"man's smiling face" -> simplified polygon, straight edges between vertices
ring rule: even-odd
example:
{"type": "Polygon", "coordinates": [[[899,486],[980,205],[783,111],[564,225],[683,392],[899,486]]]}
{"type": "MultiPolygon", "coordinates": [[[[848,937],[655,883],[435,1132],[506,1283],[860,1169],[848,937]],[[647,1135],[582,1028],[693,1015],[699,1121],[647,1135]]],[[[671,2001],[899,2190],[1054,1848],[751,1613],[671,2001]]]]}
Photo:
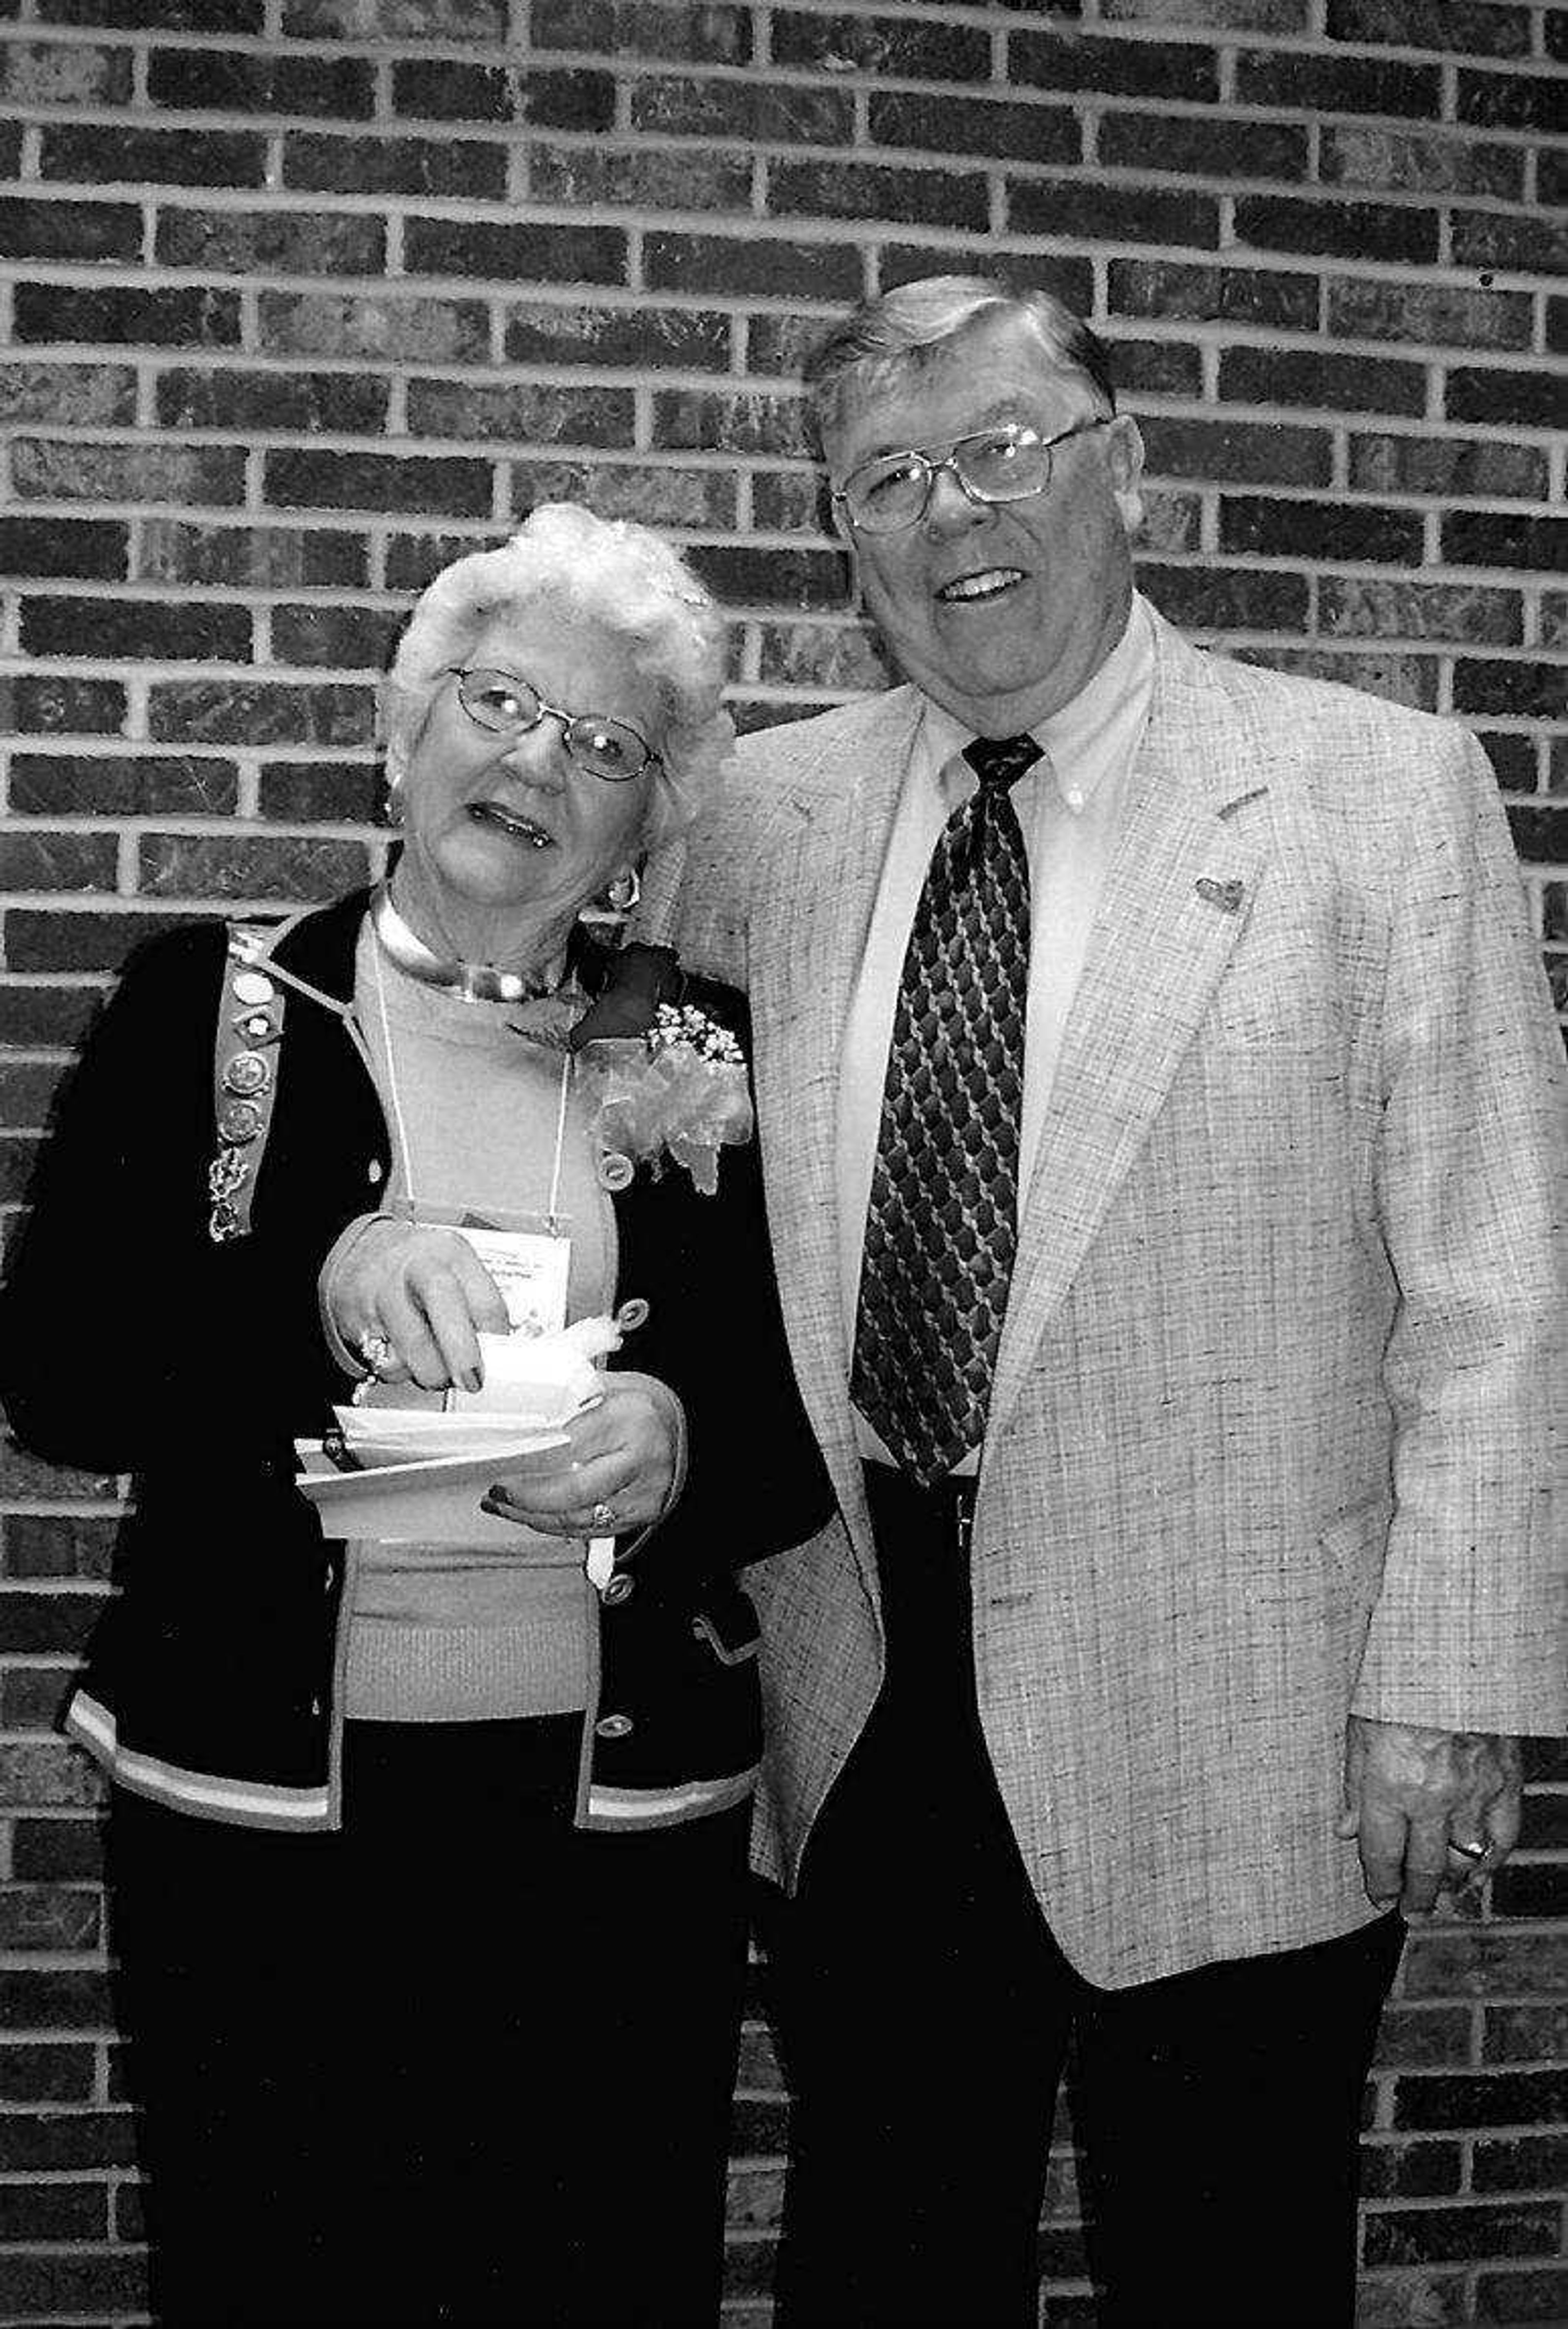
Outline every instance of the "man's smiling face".
{"type": "MultiPolygon", "coordinates": [[[[969,499],[950,470],[937,476],[924,517],[903,530],[879,535],[851,531],[864,602],[906,676],[979,734],[1000,737],[1034,726],[1076,695],[1116,645],[1126,624],[1132,584],[1129,539],[1140,514],[1137,488],[1143,450],[1135,422],[1125,416],[1056,447],[1047,489],[1023,501],[982,505],[969,499]]],[[[940,458],[958,438],[1006,420],[1026,423],[1049,438],[1103,410],[1091,382],[1053,363],[1025,320],[1006,315],[979,321],[920,369],[849,406],[824,446],[836,487],[868,459],[913,448],[940,458]]]]}

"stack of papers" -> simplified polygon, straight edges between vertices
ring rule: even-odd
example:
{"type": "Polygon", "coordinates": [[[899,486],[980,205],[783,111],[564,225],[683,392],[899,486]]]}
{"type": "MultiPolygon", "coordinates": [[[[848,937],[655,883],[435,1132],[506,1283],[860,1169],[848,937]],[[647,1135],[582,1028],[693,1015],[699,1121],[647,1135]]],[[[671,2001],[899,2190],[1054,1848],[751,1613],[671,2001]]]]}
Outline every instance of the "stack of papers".
{"type": "Polygon", "coordinates": [[[562,1432],[514,1414],[448,1411],[411,1408],[338,1406],[334,1410],[345,1454],[362,1467],[372,1468],[468,1457],[509,1457],[564,1444],[562,1432]]]}
{"type": "Polygon", "coordinates": [[[302,1469],[295,1485],[319,1513],[326,1537],[497,1545],[515,1554],[521,1540],[515,1523],[483,1511],[482,1500],[491,1487],[515,1482],[530,1471],[550,1470],[570,1461],[570,1442],[561,1430],[535,1429],[515,1418],[455,1416],[413,1410],[355,1410],[356,1419],[332,1452],[318,1440],[295,1441],[302,1469]]]}
{"type": "Polygon", "coordinates": [[[421,1404],[417,1392],[403,1405],[392,1386],[373,1386],[383,1396],[333,1408],[335,1429],[322,1440],[297,1440],[298,1491],[316,1508],[327,1537],[503,1545],[513,1554],[525,1540],[516,1523],[484,1512],[481,1502],[491,1487],[506,1485],[571,1465],[571,1447],[563,1427],[600,1385],[594,1360],[619,1347],[622,1332],[616,1320],[596,1316],[549,1334],[479,1335],[486,1385],[477,1396],[450,1391],[444,1405],[421,1404]]]}

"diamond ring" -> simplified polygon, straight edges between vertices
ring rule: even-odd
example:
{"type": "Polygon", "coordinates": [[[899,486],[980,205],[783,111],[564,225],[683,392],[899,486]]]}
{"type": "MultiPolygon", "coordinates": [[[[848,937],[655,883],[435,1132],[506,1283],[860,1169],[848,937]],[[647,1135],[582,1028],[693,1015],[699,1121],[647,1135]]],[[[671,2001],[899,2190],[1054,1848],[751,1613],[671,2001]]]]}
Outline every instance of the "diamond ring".
{"type": "Polygon", "coordinates": [[[362,1356],[373,1372],[379,1372],[393,1356],[393,1349],[391,1341],[383,1334],[367,1332],[360,1336],[358,1346],[362,1356]]]}
{"type": "Polygon", "coordinates": [[[601,1530],[608,1528],[613,1523],[615,1517],[614,1507],[609,1501],[600,1500],[592,1506],[590,1517],[594,1526],[601,1530]]]}
{"type": "Polygon", "coordinates": [[[1449,1849],[1468,1859],[1478,1862],[1485,1859],[1488,1855],[1489,1846],[1487,1843],[1466,1843],[1451,1836],[1449,1840],[1449,1849]]]}

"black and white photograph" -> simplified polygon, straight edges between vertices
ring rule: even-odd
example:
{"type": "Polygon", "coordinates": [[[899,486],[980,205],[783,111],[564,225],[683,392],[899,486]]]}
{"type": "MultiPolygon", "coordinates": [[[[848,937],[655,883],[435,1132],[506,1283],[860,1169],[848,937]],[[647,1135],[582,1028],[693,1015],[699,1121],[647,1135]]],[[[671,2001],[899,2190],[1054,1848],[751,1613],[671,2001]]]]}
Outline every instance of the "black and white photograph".
{"type": "Polygon", "coordinates": [[[1564,5],[1526,0],[0,0],[0,2323],[6,2329],[1568,2329],[1568,792],[1564,5]]]}

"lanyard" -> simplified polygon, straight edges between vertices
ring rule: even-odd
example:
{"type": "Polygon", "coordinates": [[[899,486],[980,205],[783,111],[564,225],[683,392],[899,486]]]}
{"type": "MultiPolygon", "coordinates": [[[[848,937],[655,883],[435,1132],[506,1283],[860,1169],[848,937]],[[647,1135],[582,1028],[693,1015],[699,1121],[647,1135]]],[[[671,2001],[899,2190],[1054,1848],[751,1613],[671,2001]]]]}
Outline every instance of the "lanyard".
{"type": "MultiPolygon", "coordinates": [[[[373,966],[384,1061],[388,1098],[407,1201],[411,1206],[417,1205],[413,1158],[398,1085],[394,1040],[387,1005],[380,943],[373,941],[373,966]]],[[[571,1069],[571,1053],[562,1053],[549,1196],[545,1217],[549,1235],[561,1236],[560,1194],[571,1069]]]]}

